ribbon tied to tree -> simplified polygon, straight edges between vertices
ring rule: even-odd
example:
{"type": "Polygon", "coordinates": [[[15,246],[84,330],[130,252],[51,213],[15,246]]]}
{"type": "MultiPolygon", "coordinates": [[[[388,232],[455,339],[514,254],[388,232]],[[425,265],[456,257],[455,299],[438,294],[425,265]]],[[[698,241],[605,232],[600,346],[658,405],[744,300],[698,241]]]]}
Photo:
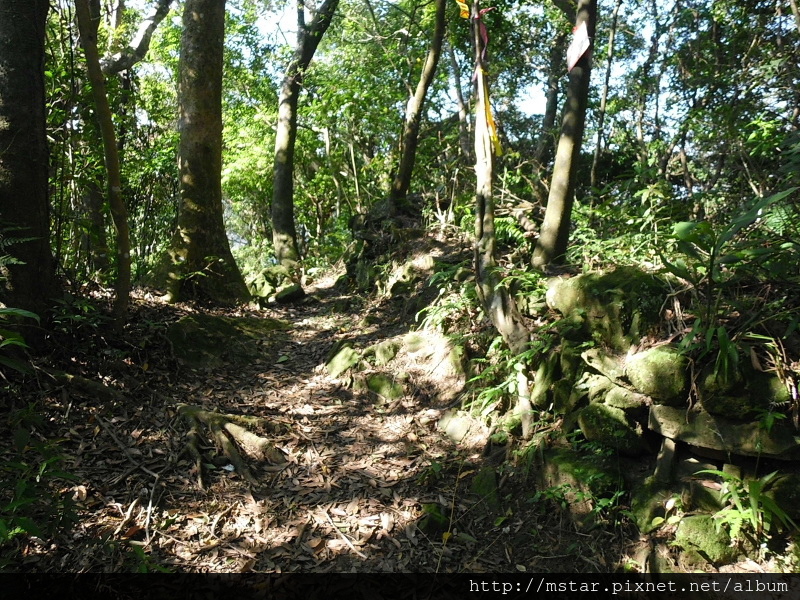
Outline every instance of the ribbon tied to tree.
{"type": "MultiPolygon", "coordinates": [[[[474,18],[482,44],[480,58],[477,62],[474,77],[477,83],[476,122],[476,129],[475,133],[477,142],[479,137],[488,138],[487,153],[491,152],[496,156],[502,156],[502,148],[490,104],[488,83],[485,70],[483,66],[489,41],[488,31],[485,23],[482,18],[487,13],[491,11],[496,7],[489,7],[478,11],[474,18]]],[[[460,17],[465,18],[470,18],[470,8],[463,0],[456,0],[460,10],[460,17]]]]}

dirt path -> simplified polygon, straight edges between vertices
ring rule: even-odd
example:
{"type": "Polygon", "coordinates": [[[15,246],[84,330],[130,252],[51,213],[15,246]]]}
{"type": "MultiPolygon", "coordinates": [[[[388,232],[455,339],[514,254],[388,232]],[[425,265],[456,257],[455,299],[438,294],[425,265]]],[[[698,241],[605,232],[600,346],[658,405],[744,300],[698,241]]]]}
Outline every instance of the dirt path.
{"type": "Polygon", "coordinates": [[[136,302],[131,326],[123,342],[94,335],[95,351],[105,361],[81,365],[85,373],[98,372],[109,386],[122,392],[109,398],[92,397],[68,386],[47,389],[45,401],[51,413],[52,434],[62,439],[67,469],[78,478],[62,492],[76,501],[78,520],[72,535],[51,545],[31,541],[25,548],[24,568],[42,571],[151,571],[165,569],[182,572],[398,572],[609,571],[622,558],[622,532],[579,532],[548,500],[535,496],[531,474],[501,448],[484,456],[483,448],[457,446],[436,427],[443,408],[427,395],[410,393],[392,403],[381,403],[369,392],[355,392],[342,381],[331,378],[322,366],[333,343],[345,339],[363,347],[407,330],[408,322],[391,302],[373,303],[323,287],[314,291],[315,300],[293,307],[279,307],[266,313],[292,324],[281,341],[266,348],[262,358],[244,365],[192,371],[174,359],[164,333],[164,325],[193,309],[170,307],[143,297],[136,302]],[[262,431],[286,457],[284,464],[250,463],[257,485],[248,485],[209,444],[205,449],[209,473],[207,489],[199,490],[191,459],[184,452],[187,426],[176,411],[180,404],[198,405],[207,410],[261,417],[275,425],[262,431]],[[488,478],[492,494],[474,493],[474,480],[488,478]]]}

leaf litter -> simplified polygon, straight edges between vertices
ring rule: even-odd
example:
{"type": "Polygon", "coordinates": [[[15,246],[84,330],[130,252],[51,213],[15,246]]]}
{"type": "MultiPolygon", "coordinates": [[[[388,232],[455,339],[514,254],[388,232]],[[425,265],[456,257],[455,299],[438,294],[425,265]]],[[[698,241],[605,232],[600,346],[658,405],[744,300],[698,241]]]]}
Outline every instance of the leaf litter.
{"type": "Polygon", "coordinates": [[[607,570],[621,555],[622,536],[606,531],[579,533],[566,516],[533,503],[534,482],[525,469],[509,462],[493,463],[501,477],[502,509],[491,509],[468,488],[475,471],[492,459],[474,448],[457,446],[435,426],[442,411],[429,394],[408,394],[390,406],[379,402],[369,390],[355,391],[320,368],[333,344],[344,339],[370,345],[409,330],[408,318],[387,300],[366,300],[320,285],[303,305],[246,311],[208,311],[231,318],[269,316],[292,324],[272,341],[267,336],[259,342],[260,356],[248,363],[193,370],[177,360],[165,327],[198,309],[187,305],[169,306],[143,293],[132,304],[130,323],[119,340],[110,333],[59,346],[47,364],[102,380],[111,393],[96,396],[88,389],[57,382],[34,389],[48,409],[49,426],[44,435],[56,438],[76,483],[62,490],[77,507],[78,521],[69,534],[46,542],[28,540],[19,543],[25,569],[33,571],[117,572],[167,570],[185,572],[460,572],[607,570]],[[269,441],[276,454],[264,451],[260,461],[245,457],[250,474],[239,472],[211,436],[197,435],[197,456],[186,452],[190,428],[181,416],[182,405],[210,414],[242,416],[251,432],[269,441]],[[382,327],[359,327],[359,313],[382,314],[382,327]],[[442,516],[442,527],[424,527],[428,509],[442,516]],[[207,476],[204,490],[197,485],[201,469],[207,476]],[[348,312],[336,312],[344,299],[348,312]],[[79,349],[94,348],[78,357],[79,349]]]}

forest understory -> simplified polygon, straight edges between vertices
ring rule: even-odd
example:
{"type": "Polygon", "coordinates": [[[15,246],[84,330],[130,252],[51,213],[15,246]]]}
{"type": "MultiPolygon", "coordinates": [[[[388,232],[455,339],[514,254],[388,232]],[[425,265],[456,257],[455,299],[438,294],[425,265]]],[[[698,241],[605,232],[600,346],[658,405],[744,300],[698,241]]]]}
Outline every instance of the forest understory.
{"type": "Polygon", "coordinates": [[[249,363],[193,371],[176,358],[165,332],[170,323],[203,309],[189,304],[167,305],[147,291],[139,291],[132,302],[130,320],[120,334],[102,319],[102,297],[85,304],[86,320],[55,339],[52,354],[42,357],[37,373],[11,402],[17,421],[3,421],[3,461],[16,462],[14,426],[27,425],[32,432],[22,456],[40,441],[57,440],[56,496],[75,522],[55,538],[19,536],[12,569],[40,572],[410,572],[606,572],[620,570],[641,548],[634,528],[623,520],[582,531],[552,501],[537,495],[532,471],[508,446],[493,446],[484,439],[456,444],[436,427],[447,406],[422,390],[387,403],[368,390],[354,392],[346,382],[329,376],[324,367],[327,353],[339,341],[371,345],[414,327],[414,315],[399,310],[402,299],[369,298],[336,288],[333,275],[316,283],[303,303],[257,310],[212,310],[217,316],[271,318],[288,322],[285,334],[263,344],[261,357],[249,363]],[[201,490],[196,465],[187,448],[190,426],[180,413],[184,404],[218,415],[239,415],[260,420],[252,430],[279,450],[260,461],[245,457],[253,482],[236,471],[203,425],[198,432],[206,486],[201,490]],[[487,469],[496,474],[496,495],[475,493],[472,481],[487,469]],[[25,406],[43,406],[41,421],[25,423],[25,406]]]}

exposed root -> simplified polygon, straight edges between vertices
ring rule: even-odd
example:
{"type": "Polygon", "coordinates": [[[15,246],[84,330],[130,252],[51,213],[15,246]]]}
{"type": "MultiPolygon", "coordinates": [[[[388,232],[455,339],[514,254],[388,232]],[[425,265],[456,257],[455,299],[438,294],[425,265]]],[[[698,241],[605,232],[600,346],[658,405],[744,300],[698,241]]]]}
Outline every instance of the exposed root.
{"type": "Polygon", "coordinates": [[[180,404],[177,411],[187,422],[189,426],[186,449],[193,456],[198,477],[198,484],[201,489],[205,489],[205,482],[202,454],[200,450],[200,444],[203,437],[201,433],[201,422],[207,427],[215,444],[230,462],[238,474],[251,485],[257,485],[257,481],[253,476],[246,462],[242,457],[240,449],[247,457],[276,464],[286,463],[285,455],[267,439],[249,431],[247,427],[264,426],[268,420],[240,415],[219,413],[205,410],[201,406],[180,404]]]}

